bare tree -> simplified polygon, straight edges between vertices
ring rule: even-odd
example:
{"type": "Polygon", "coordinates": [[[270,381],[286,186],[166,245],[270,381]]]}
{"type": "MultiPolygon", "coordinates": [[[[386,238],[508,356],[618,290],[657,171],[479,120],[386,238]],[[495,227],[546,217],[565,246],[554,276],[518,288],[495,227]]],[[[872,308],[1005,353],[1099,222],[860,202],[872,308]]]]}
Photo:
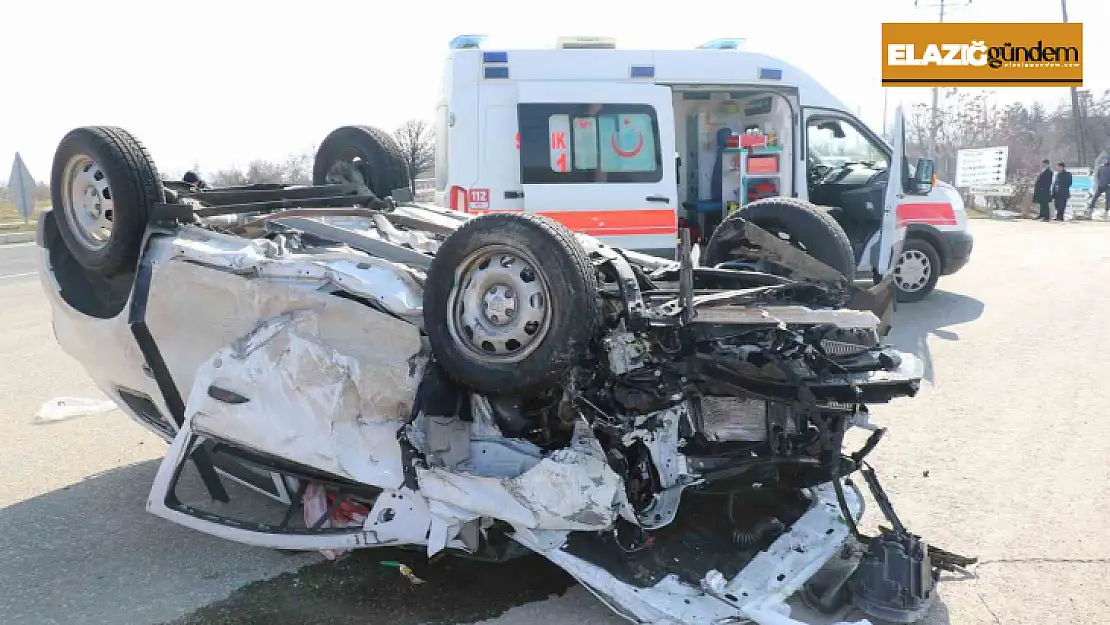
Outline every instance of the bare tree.
{"type": "Polygon", "coordinates": [[[409,119],[394,131],[394,137],[400,149],[409,173],[410,183],[410,188],[415,194],[416,188],[416,179],[420,174],[433,168],[435,157],[435,138],[433,129],[426,121],[415,119],[409,119]]]}
{"type": "Polygon", "coordinates": [[[247,174],[236,168],[229,168],[220,170],[208,176],[207,182],[212,186],[217,187],[223,187],[240,186],[248,184],[247,174]]]}
{"type": "Polygon", "coordinates": [[[274,162],[263,160],[254,160],[249,163],[246,174],[246,177],[249,184],[273,183],[282,183],[284,176],[284,169],[282,165],[274,162]]]}
{"type": "Polygon", "coordinates": [[[289,156],[283,165],[283,171],[282,176],[285,183],[296,185],[308,185],[312,184],[312,173],[313,157],[311,153],[307,152],[301,152],[289,156]]]}

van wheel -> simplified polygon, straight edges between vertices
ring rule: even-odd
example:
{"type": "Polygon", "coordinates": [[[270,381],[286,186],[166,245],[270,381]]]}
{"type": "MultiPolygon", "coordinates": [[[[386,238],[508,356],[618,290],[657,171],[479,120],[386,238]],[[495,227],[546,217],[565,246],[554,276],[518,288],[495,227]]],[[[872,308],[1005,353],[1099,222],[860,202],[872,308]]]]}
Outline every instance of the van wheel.
{"type": "Polygon", "coordinates": [[[941,267],[939,256],[934,246],[927,241],[920,238],[908,238],[893,270],[897,298],[899,302],[909,303],[921,301],[933,291],[939,279],[941,267]]]}
{"type": "Polygon", "coordinates": [[[401,151],[394,139],[382,130],[366,126],[345,126],[337,129],[328,134],[320,145],[315,156],[313,171],[313,185],[349,183],[362,184],[380,198],[391,196],[394,189],[410,188],[410,179],[407,164],[401,151]]]}
{"type": "Polygon", "coordinates": [[[145,147],[131,134],[120,128],[104,126],[75,128],[63,138],[55,153],[51,175],[52,202],[60,218],[56,220],[59,234],[72,255],[85,270],[105,278],[132,272],[136,266],[142,240],[153,205],[164,201],[165,197],[157,169],[145,147]]]}
{"type": "MultiPolygon", "coordinates": [[[[757,200],[742,207],[731,219],[740,218],[782,238],[850,279],[854,277],[856,265],[853,249],[846,233],[831,215],[814,205],[796,198],[774,197],[757,200]]],[[[719,229],[713,233],[706,247],[705,257],[706,265],[713,266],[738,258],[739,252],[734,241],[723,242],[718,236],[719,229]]]]}
{"type": "Polygon", "coordinates": [[[442,243],[428,271],[424,297],[424,324],[435,358],[447,373],[467,387],[488,394],[520,394],[542,390],[556,384],[573,364],[583,358],[599,324],[598,276],[572,232],[551,219],[533,215],[501,213],[470,219],[442,243]]]}

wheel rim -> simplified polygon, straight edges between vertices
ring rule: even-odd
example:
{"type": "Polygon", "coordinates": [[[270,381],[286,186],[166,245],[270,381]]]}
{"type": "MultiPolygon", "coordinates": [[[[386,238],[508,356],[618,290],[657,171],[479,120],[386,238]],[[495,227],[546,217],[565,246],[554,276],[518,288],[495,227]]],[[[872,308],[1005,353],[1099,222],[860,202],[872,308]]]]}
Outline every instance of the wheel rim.
{"type": "Polygon", "coordinates": [[[97,162],[87,155],[79,154],[72,157],[67,163],[63,171],[61,194],[63,212],[72,232],[76,235],[77,241],[88,250],[99,251],[108,244],[112,236],[114,215],[114,201],[109,179],[97,162]]]}
{"type": "Polygon", "coordinates": [[[361,160],[355,159],[353,160],[342,160],[334,162],[327,171],[326,178],[326,182],[332,184],[354,184],[369,188],[369,181],[363,173],[363,168],[366,164],[361,160]]]}
{"type": "Polygon", "coordinates": [[[532,256],[524,251],[506,246],[483,248],[469,255],[456,270],[454,284],[448,298],[448,329],[454,341],[473,356],[487,362],[512,363],[522,360],[537,349],[547,334],[551,318],[551,300],[548,282],[532,256]]]}
{"type": "Polygon", "coordinates": [[[347,148],[340,153],[327,169],[326,182],[333,184],[354,184],[370,188],[371,180],[369,175],[369,164],[365,156],[358,150],[347,148]]]}
{"type": "Polygon", "coordinates": [[[894,280],[896,285],[905,292],[915,292],[923,289],[928,282],[932,274],[931,260],[921,250],[906,250],[901,255],[894,272],[894,280]]]}

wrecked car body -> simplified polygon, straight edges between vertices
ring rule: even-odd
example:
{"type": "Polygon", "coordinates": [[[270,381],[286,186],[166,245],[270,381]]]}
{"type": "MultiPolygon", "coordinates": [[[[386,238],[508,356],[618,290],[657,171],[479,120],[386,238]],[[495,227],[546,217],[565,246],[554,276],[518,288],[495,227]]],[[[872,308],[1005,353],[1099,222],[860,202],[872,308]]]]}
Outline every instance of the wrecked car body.
{"type": "MultiPolygon", "coordinates": [[[[678,263],[621,251],[534,215],[500,214],[475,217],[404,201],[403,191],[384,192],[365,164],[342,162],[311,188],[274,185],[208,190],[146,185],[141,164],[115,168],[101,146],[73,148],[66,138],[58,152],[55,208],[40,219],[41,281],[52,303],[57,340],[132,417],[171,444],[146,501],[150,513],[201,532],[264,548],[323,551],[329,558],[351,549],[401,545],[495,561],[535,552],[565,570],[617,613],[637,623],[795,623],[784,601],[796,594],[830,614],[853,602],[869,615],[907,623],[920,617],[932,602],[940,570],[964,567],[972,560],[932,548],[901,525],[866,459],[885,431],[871,424],[869,406],[917,394],[922,370],[916,358],[881,344],[894,298],[887,282],[866,291],[785,241],[737,216],[710,246],[728,246],[732,260],[714,267],[694,267],[686,239],[678,263]],[[187,467],[196,471],[214,501],[228,501],[224,480],[232,479],[286,505],[279,520],[239,518],[179,497],[178,485],[187,467]],[[863,484],[892,528],[870,538],[856,529],[864,508],[863,484]],[[844,451],[844,436],[853,427],[873,431],[860,450],[844,451]],[[94,215],[90,231],[109,243],[80,248],[82,216],[94,215]],[[145,221],[122,228],[126,201],[141,205],[145,221]]],[[[122,130],[81,129],[134,154],[146,152],[122,130]]]]}

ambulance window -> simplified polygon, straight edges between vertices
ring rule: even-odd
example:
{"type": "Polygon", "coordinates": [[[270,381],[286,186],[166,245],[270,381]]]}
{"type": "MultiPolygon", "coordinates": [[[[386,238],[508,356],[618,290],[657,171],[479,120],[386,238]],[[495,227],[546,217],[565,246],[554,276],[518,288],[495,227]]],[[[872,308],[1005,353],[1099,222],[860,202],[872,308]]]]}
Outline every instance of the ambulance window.
{"type": "Polygon", "coordinates": [[[572,132],[574,161],[573,165],[575,170],[596,170],[598,166],[598,152],[597,117],[576,117],[573,121],[572,132]]]}
{"type": "Polygon", "coordinates": [[[880,168],[888,167],[889,159],[881,147],[872,139],[846,119],[811,119],[807,126],[807,148],[810,161],[815,164],[833,167],[838,167],[848,163],[865,163],[880,168]]]}
{"type": "Polygon", "coordinates": [[[644,114],[628,113],[616,115],[606,115],[598,117],[599,139],[601,150],[601,170],[608,172],[646,172],[655,171],[658,167],[656,143],[656,134],[653,129],[652,116],[644,114]]]}
{"type": "Polygon", "coordinates": [[[639,104],[583,104],[519,104],[520,140],[522,182],[526,184],[657,182],[663,177],[657,116],[652,106],[639,104]]]}
{"type": "Polygon", "coordinates": [[[569,151],[567,147],[567,138],[570,133],[570,116],[565,114],[558,114],[549,116],[548,127],[548,133],[551,138],[551,146],[549,150],[549,160],[551,171],[562,173],[568,172],[570,168],[569,157],[569,151]]]}

